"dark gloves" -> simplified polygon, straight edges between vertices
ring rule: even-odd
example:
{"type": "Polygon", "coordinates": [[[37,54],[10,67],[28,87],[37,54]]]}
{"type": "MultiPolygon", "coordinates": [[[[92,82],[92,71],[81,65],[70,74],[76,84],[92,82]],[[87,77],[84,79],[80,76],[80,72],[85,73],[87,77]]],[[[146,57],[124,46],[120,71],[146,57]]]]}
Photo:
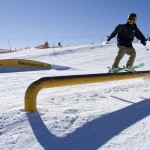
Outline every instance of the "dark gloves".
{"type": "Polygon", "coordinates": [[[141,41],[141,45],[142,43],[145,47],[146,45],[146,41],[141,41]]]}
{"type": "Polygon", "coordinates": [[[108,44],[110,40],[110,36],[106,36],[108,37],[107,40],[106,44],[108,44]]]}
{"type": "Polygon", "coordinates": [[[108,43],[111,39],[109,36],[107,39],[108,43]]]}

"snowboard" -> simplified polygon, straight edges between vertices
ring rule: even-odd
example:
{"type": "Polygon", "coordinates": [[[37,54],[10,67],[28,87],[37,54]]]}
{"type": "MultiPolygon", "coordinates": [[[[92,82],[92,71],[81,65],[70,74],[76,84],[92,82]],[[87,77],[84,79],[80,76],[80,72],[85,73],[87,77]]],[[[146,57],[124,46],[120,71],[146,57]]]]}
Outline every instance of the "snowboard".
{"type": "MultiPolygon", "coordinates": [[[[127,67],[127,68],[120,68],[118,70],[115,70],[115,71],[111,71],[109,73],[133,72],[131,71],[132,69],[137,69],[137,68],[140,68],[144,66],[144,63],[142,63],[138,65],[132,66],[132,67],[127,67]]],[[[136,71],[135,71],[136,72],[136,71]]],[[[134,72],[133,73],[134,73],[134,72]]]]}

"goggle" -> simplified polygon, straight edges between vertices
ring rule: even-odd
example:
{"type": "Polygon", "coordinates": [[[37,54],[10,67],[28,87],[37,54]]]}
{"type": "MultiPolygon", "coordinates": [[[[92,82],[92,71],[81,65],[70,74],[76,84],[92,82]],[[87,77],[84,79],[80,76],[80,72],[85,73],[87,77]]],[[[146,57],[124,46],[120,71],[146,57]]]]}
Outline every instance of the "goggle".
{"type": "Polygon", "coordinates": [[[136,22],[137,18],[138,17],[129,17],[128,21],[129,20],[135,20],[136,22]]]}
{"type": "Polygon", "coordinates": [[[128,19],[128,22],[131,23],[135,23],[136,20],[134,19],[128,19]]]}

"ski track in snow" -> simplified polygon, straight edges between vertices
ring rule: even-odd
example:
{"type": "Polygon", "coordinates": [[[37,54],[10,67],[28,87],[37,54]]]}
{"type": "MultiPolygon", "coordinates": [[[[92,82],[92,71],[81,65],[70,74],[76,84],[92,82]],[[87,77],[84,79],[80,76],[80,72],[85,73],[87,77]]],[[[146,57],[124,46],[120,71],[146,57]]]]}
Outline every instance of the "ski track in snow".
{"type": "MultiPolygon", "coordinates": [[[[34,49],[0,54],[0,59],[29,59],[49,63],[53,65],[53,69],[45,70],[19,72],[18,70],[1,72],[0,75],[1,82],[0,91],[0,102],[1,106],[0,110],[0,149],[5,150],[41,150],[45,149],[60,150],[114,150],[149,150],[150,144],[150,94],[150,82],[149,77],[145,78],[107,82],[91,84],[61,87],[44,89],[38,94],[37,101],[37,105],[38,111],[34,113],[24,112],[24,97],[27,87],[33,82],[41,77],[56,76],[81,74],[104,73],[108,71],[107,67],[111,65],[117,52],[117,46],[113,44],[111,45],[95,45],[89,46],[87,45],[75,47],[70,47],[54,49],[44,49],[40,50],[34,49]]],[[[134,44],[137,51],[137,57],[134,64],[145,63],[145,66],[138,70],[150,70],[150,62],[148,58],[148,53],[139,43],[134,44]]],[[[119,65],[124,65],[129,57],[125,56],[119,65]]]]}

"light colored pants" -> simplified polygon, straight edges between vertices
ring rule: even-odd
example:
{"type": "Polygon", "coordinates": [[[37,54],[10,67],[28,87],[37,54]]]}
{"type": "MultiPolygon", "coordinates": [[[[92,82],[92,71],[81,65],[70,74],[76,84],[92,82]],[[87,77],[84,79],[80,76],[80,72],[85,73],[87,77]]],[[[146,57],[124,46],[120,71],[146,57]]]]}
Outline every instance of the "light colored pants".
{"type": "Polygon", "coordinates": [[[125,54],[128,54],[129,56],[129,58],[126,64],[126,67],[132,67],[136,56],[136,52],[134,48],[132,47],[118,46],[119,50],[117,55],[112,66],[112,68],[114,68],[118,66],[121,60],[125,54]]]}

